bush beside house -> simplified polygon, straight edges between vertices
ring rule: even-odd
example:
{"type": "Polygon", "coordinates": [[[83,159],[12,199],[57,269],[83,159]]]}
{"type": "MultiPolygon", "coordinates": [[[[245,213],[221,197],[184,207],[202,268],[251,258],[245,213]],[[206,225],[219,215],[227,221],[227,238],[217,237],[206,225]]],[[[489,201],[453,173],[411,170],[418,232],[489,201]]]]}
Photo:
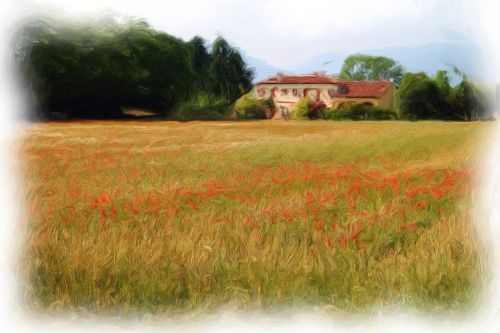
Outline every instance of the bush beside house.
{"type": "Polygon", "coordinates": [[[391,109],[384,109],[369,105],[353,105],[345,108],[333,109],[329,109],[325,110],[325,119],[332,120],[395,120],[399,118],[396,111],[391,109]]]}
{"type": "Polygon", "coordinates": [[[272,98],[264,99],[257,99],[251,92],[244,95],[237,100],[234,107],[234,111],[238,119],[267,119],[272,117],[272,112],[275,108],[272,98]]]}
{"type": "Polygon", "coordinates": [[[310,119],[320,119],[324,118],[324,110],[326,109],[326,105],[321,101],[317,101],[311,100],[307,95],[298,101],[293,108],[289,115],[289,119],[305,120],[310,119]]]}

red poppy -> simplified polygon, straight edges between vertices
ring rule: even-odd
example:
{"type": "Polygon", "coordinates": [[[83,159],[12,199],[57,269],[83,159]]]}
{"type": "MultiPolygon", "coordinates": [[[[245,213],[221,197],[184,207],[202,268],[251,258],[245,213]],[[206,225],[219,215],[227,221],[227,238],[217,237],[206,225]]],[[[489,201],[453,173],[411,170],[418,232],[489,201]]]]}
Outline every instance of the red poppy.
{"type": "Polygon", "coordinates": [[[357,238],[360,233],[364,230],[364,227],[360,227],[358,228],[351,234],[350,239],[353,240],[357,238]]]}
{"type": "Polygon", "coordinates": [[[347,240],[346,236],[342,236],[341,241],[341,246],[342,248],[346,248],[347,240]]]}
{"type": "Polygon", "coordinates": [[[293,222],[293,221],[292,217],[290,213],[284,210],[282,212],[282,216],[285,220],[289,222],[293,222]]]}
{"type": "Polygon", "coordinates": [[[433,196],[437,199],[439,199],[442,195],[442,193],[438,190],[433,187],[431,187],[430,190],[433,196]]]}
{"type": "Polygon", "coordinates": [[[104,193],[102,193],[99,198],[99,201],[103,204],[105,205],[109,203],[110,202],[106,194],[104,193]]]}

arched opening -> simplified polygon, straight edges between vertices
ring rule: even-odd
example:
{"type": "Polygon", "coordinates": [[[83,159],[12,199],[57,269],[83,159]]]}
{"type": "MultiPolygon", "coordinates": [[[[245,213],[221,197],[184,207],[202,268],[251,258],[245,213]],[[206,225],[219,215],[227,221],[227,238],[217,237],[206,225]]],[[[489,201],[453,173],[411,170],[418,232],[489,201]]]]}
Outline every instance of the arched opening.
{"type": "Polygon", "coordinates": [[[271,97],[274,98],[277,96],[278,89],[279,88],[275,87],[271,89],[271,97]]]}
{"type": "Polygon", "coordinates": [[[309,96],[311,100],[318,101],[320,100],[320,90],[315,88],[307,88],[305,89],[304,90],[304,97],[309,96]]]}

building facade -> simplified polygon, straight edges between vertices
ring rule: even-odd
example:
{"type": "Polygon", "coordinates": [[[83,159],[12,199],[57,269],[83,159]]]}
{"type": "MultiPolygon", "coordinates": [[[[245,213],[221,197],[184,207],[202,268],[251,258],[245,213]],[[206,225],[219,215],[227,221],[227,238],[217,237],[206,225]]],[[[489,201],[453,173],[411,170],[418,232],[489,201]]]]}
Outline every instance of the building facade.
{"type": "Polygon", "coordinates": [[[319,73],[308,75],[285,75],[279,74],[266,80],[257,83],[255,87],[255,93],[258,99],[262,99],[272,97],[277,109],[275,117],[279,117],[283,113],[291,111],[296,103],[303,97],[308,96],[313,100],[318,101],[322,101],[328,108],[339,108],[357,104],[371,105],[382,108],[393,108],[395,89],[393,83],[388,81],[353,81],[341,80],[319,73]]]}

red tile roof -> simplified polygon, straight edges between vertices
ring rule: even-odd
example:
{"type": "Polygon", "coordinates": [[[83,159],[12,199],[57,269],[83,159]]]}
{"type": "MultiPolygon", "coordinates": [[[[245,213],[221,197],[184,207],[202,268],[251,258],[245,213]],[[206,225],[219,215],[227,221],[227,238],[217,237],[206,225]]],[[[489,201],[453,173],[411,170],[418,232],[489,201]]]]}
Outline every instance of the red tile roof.
{"type": "Polygon", "coordinates": [[[310,75],[279,75],[257,83],[258,84],[330,84],[338,81],[333,78],[328,76],[312,74],[310,75]]]}
{"type": "Polygon", "coordinates": [[[357,98],[366,97],[372,97],[379,98],[383,96],[388,90],[393,85],[392,82],[382,81],[344,81],[339,85],[347,88],[344,93],[340,87],[338,97],[343,97],[352,98],[359,97],[357,98]]]}
{"type": "Polygon", "coordinates": [[[353,81],[341,80],[328,76],[316,74],[309,75],[279,75],[257,83],[258,84],[337,84],[339,87],[338,92],[331,97],[359,98],[364,97],[379,98],[383,96],[393,84],[392,82],[384,81],[353,81]]]}

